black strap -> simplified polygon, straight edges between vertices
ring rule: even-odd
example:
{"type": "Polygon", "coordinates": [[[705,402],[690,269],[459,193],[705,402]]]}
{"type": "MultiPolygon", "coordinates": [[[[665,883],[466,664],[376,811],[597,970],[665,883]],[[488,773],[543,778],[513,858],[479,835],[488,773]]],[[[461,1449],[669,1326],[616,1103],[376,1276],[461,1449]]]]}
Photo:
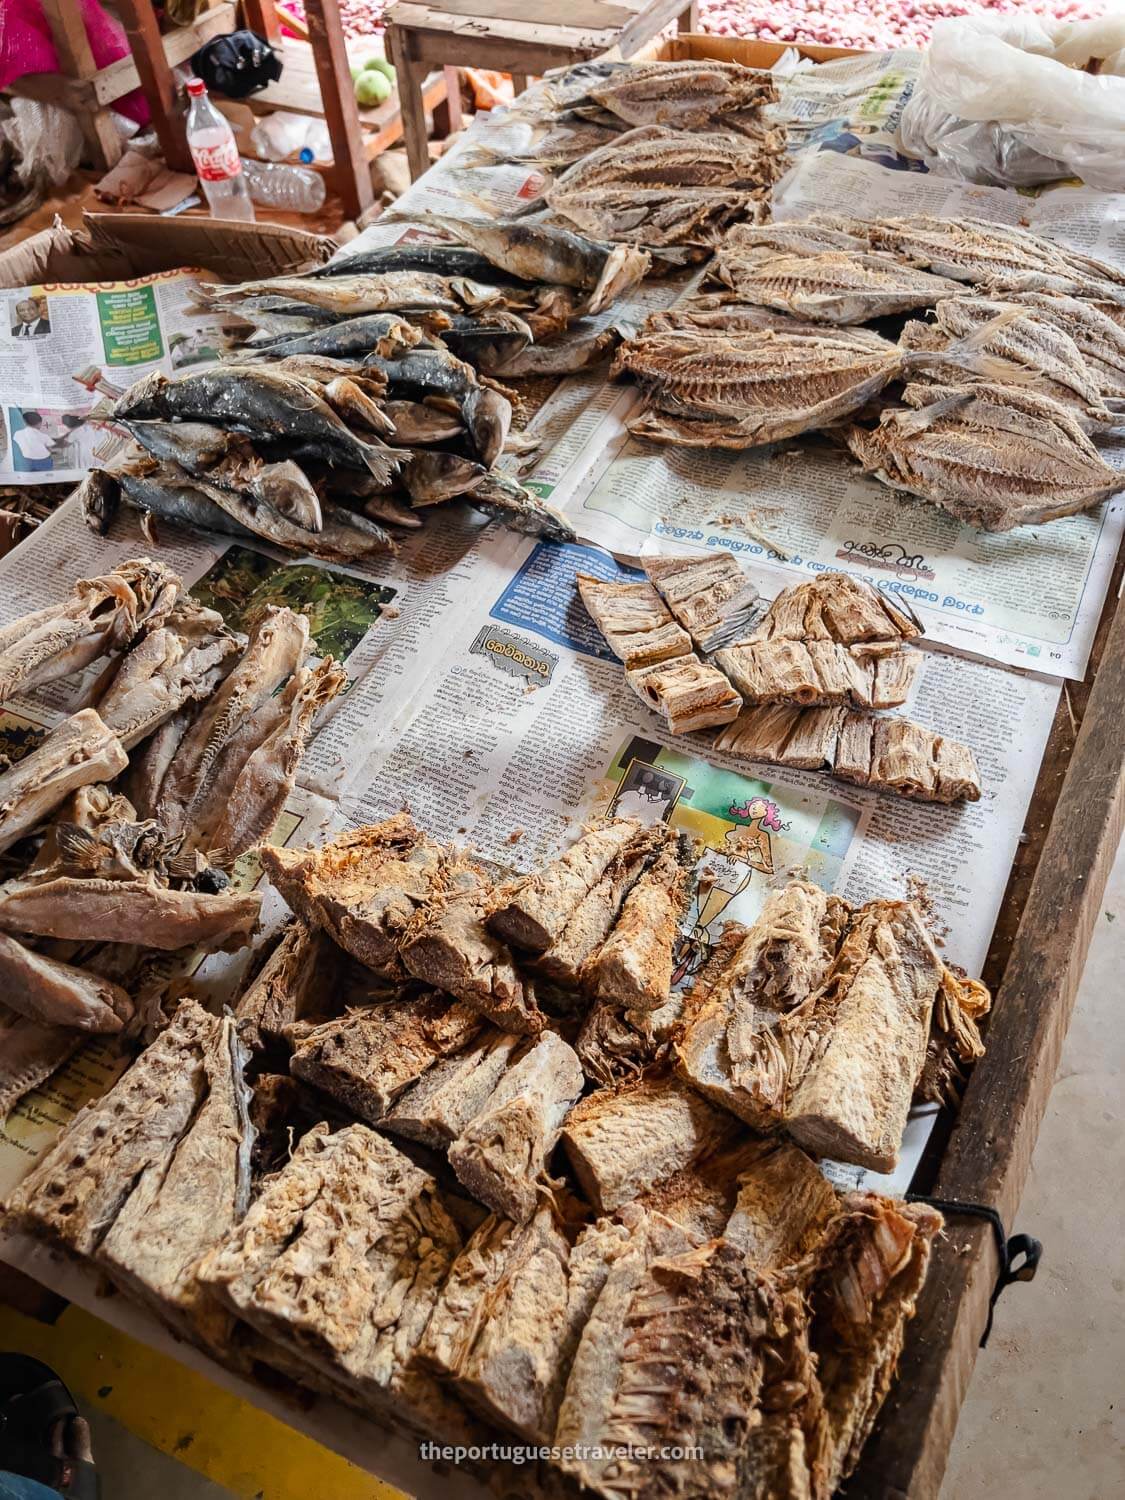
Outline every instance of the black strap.
{"type": "Polygon", "coordinates": [[[980,1340],[980,1347],[985,1347],[991,1334],[995,1304],[1006,1287],[1016,1281],[1030,1281],[1034,1279],[1042,1256],[1042,1243],[1032,1236],[1024,1234],[1007,1235],[999,1211],[987,1205],[959,1202],[917,1193],[907,1193],[904,1198],[908,1202],[929,1205],[944,1213],[980,1218],[990,1223],[994,1232],[1000,1266],[1000,1271],[989,1302],[988,1318],[980,1340]]]}

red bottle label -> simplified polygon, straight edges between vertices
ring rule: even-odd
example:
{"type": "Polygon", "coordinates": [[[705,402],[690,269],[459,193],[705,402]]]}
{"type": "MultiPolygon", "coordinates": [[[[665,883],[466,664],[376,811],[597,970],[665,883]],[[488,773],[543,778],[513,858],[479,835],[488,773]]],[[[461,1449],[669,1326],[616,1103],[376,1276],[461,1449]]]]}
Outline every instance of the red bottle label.
{"type": "Polygon", "coordinates": [[[241,167],[237,147],[233,139],[211,146],[192,148],[192,156],[199,178],[206,181],[219,181],[235,177],[239,174],[241,167]]]}

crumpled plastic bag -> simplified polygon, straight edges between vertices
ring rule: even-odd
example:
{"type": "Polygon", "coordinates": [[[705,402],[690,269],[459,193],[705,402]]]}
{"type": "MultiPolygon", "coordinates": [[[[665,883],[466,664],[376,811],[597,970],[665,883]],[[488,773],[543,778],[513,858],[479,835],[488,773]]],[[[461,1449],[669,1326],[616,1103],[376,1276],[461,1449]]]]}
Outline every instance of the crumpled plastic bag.
{"type": "Polygon", "coordinates": [[[84,140],[80,126],[72,113],[63,106],[12,96],[5,101],[11,112],[10,118],[0,120],[0,135],[10,143],[17,159],[16,176],[24,185],[45,184],[58,186],[65,182],[78,165],[83,152],[84,140]]]}
{"type": "Polygon", "coordinates": [[[899,130],[899,146],[905,154],[933,162],[972,182],[1005,186],[1027,186],[1075,175],[1097,190],[1125,191],[1125,9],[1113,13],[1091,22],[1060,23],[1033,16],[977,16],[938,20],[922,62],[915,90],[904,111],[899,130]]]}

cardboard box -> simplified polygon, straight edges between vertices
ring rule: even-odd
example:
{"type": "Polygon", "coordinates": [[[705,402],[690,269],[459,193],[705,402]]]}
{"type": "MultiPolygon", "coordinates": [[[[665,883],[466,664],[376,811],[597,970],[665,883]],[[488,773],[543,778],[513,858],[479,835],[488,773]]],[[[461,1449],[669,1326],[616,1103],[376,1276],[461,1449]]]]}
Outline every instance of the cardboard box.
{"type": "Polygon", "coordinates": [[[0,254],[0,288],[5,289],[51,281],[76,283],[137,277],[185,267],[202,268],[229,282],[297,272],[324,263],[338,246],[332,238],[279,225],[218,221],[208,218],[155,218],[140,214],[87,213],[81,231],[71,231],[59,222],[0,254]]]}

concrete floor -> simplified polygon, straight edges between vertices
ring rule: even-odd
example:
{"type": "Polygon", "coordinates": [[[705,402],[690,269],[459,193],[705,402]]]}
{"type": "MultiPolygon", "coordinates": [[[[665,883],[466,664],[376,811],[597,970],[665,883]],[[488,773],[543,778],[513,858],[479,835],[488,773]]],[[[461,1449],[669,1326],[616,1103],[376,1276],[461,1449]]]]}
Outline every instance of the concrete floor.
{"type": "MultiPolygon", "coordinates": [[[[1120,1179],[1125,1148],[1121,1075],[1125,1072],[1125,986],[1125,844],[1111,877],[1056,1083],[1043,1124],[1016,1229],[1041,1238],[1046,1251],[1035,1283],[1011,1286],[1000,1303],[990,1346],[980,1352],[940,1500],[1113,1500],[1125,1494],[1125,1264],[1120,1179]]],[[[105,1500],[224,1500],[231,1492],[136,1437],[103,1412],[89,1411],[105,1500]]],[[[354,1480],[333,1489],[348,1500],[366,1500],[370,1482],[354,1470],[354,1480]]],[[[238,1500],[259,1500],[274,1488],[259,1476],[253,1487],[238,1491],[238,1500]]],[[[269,1472],[269,1459],[259,1454],[256,1468],[269,1472]]]]}

